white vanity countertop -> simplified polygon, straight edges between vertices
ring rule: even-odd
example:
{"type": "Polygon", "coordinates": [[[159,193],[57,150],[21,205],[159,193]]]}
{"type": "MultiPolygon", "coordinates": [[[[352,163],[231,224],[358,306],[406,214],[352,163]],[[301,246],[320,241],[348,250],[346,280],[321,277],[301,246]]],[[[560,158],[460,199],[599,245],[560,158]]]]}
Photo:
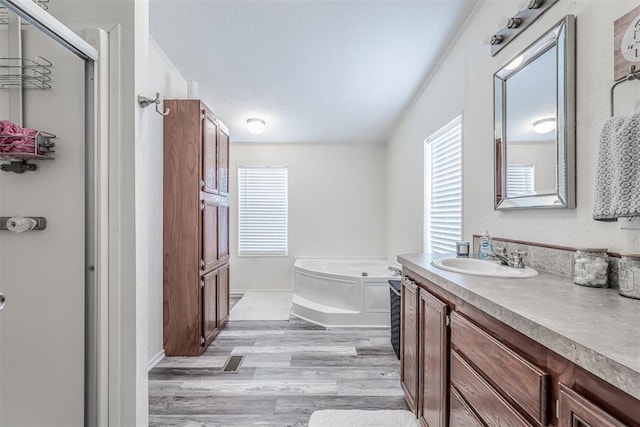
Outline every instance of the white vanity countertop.
{"type": "Polygon", "coordinates": [[[538,276],[522,279],[514,279],[474,276],[446,271],[432,266],[431,261],[438,258],[451,257],[455,255],[421,254],[399,254],[397,262],[456,296],[471,304],[634,397],[640,400],[640,301],[620,296],[616,289],[591,288],[575,285],[570,278],[540,271],[538,276]]]}

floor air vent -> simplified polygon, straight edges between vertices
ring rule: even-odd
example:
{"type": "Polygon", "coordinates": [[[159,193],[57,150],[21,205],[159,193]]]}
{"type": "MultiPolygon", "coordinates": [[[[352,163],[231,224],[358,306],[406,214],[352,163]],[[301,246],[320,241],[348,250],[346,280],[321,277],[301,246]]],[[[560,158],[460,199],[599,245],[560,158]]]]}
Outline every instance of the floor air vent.
{"type": "Polygon", "coordinates": [[[240,356],[234,355],[236,356],[229,356],[222,369],[223,374],[224,373],[237,373],[242,362],[244,358],[244,356],[240,356]]]}

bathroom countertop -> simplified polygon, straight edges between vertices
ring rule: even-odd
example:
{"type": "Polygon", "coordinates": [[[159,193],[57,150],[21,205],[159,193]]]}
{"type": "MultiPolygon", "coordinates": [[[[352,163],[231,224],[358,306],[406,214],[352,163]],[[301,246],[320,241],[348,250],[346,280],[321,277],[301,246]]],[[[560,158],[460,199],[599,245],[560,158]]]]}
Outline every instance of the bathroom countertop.
{"type": "Polygon", "coordinates": [[[539,275],[531,278],[515,279],[475,276],[446,271],[430,265],[433,259],[451,257],[456,255],[422,254],[399,254],[399,263],[454,295],[473,305],[634,397],[640,400],[640,300],[621,297],[615,289],[589,288],[575,285],[571,278],[539,271],[539,275]]]}

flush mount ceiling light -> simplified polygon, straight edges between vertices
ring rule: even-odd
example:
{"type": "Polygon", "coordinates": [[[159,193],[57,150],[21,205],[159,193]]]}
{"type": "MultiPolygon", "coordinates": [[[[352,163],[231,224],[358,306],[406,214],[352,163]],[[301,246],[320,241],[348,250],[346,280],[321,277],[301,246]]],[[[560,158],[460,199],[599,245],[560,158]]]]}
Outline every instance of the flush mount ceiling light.
{"type": "Polygon", "coordinates": [[[533,129],[535,133],[542,134],[547,133],[555,130],[556,126],[556,119],[552,117],[546,118],[534,121],[533,124],[533,129]]]}
{"type": "Polygon", "coordinates": [[[264,120],[257,118],[250,118],[248,119],[247,120],[247,129],[250,133],[255,134],[261,134],[264,130],[266,126],[266,124],[264,120]]]}

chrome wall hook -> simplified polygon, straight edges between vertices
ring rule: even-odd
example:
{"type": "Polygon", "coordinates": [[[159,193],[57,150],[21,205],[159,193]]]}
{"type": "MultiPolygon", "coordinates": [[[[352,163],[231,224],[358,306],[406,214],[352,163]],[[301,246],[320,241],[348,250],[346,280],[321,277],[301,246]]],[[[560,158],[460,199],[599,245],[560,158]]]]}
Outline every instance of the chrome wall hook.
{"type": "Polygon", "coordinates": [[[163,112],[159,110],[160,100],[160,95],[157,91],[155,99],[151,99],[142,95],[138,95],[137,100],[139,104],[143,109],[150,105],[155,103],[155,109],[158,114],[162,116],[166,116],[170,113],[170,109],[168,108],[163,112]]]}

